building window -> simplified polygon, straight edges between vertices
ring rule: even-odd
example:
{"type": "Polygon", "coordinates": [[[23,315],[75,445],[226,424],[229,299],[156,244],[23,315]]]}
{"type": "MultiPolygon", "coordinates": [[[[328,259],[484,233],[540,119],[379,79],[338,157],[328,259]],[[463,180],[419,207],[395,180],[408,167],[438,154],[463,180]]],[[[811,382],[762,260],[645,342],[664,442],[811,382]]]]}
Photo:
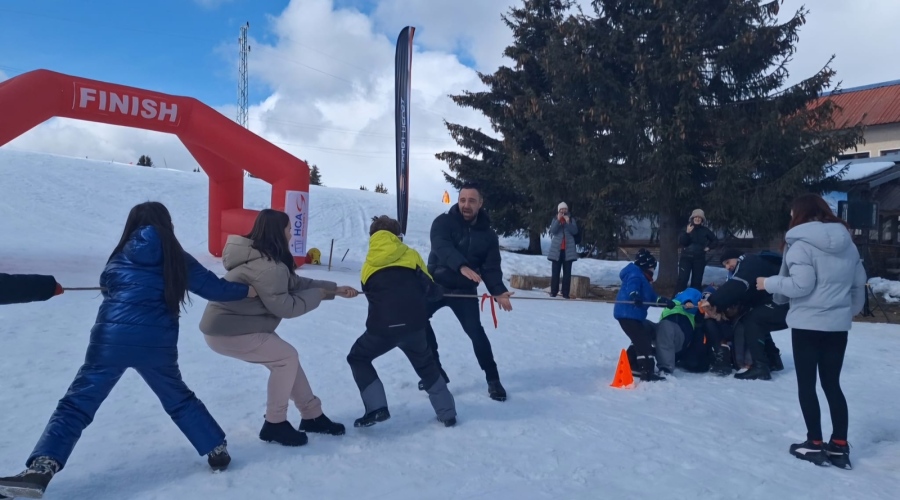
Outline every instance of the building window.
{"type": "Polygon", "coordinates": [[[840,155],[837,157],[838,161],[843,161],[857,159],[863,159],[871,157],[869,152],[859,152],[855,153],[840,155]]]}
{"type": "Polygon", "coordinates": [[[884,218],[882,225],[882,234],[881,241],[885,243],[889,243],[893,241],[892,234],[893,218],[884,218]]]}
{"type": "Polygon", "coordinates": [[[900,155],[900,149],[892,149],[888,150],[883,150],[880,152],[881,156],[900,155]]]}

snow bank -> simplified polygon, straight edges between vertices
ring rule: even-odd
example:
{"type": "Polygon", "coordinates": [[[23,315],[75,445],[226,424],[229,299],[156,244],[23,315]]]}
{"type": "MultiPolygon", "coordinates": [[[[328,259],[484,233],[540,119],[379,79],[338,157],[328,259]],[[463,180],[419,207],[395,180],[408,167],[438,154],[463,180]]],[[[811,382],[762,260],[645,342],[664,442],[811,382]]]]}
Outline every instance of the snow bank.
{"type": "Polygon", "coordinates": [[[900,282],[888,280],[881,278],[871,278],[868,282],[872,291],[876,294],[882,296],[886,302],[893,303],[900,302],[900,282]]]}

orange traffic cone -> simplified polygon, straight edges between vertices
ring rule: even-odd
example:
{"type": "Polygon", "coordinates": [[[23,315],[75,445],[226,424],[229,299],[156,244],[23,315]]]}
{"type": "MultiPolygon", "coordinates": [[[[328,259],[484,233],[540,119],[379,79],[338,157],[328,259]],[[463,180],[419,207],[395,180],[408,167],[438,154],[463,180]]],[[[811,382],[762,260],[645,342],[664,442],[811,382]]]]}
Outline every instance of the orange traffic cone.
{"type": "Polygon", "coordinates": [[[634,382],[632,371],[625,349],[622,349],[615,376],[611,386],[615,388],[629,388],[633,386],[634,382]]]}

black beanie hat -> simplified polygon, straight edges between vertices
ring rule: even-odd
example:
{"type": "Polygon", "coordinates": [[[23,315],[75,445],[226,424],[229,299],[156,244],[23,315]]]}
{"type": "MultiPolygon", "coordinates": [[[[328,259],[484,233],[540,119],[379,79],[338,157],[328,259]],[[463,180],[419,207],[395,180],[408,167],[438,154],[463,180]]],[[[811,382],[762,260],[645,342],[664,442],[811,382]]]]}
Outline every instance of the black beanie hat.
{"type": "Polygon", "coordinates": [[[653,269],[657,268],[657,261],[655,257],[647,250],[642,248],[638,252],[635,258],[634,263],[639,267],[646,270],[653,269]]]}
{"type": "Polygon", "coordinates": [[[730,248],[723,251],[721,255],[721,263],[731,259],[736,259],[740,258],[745,253],[740,250],[734,248],[730,248]]]}

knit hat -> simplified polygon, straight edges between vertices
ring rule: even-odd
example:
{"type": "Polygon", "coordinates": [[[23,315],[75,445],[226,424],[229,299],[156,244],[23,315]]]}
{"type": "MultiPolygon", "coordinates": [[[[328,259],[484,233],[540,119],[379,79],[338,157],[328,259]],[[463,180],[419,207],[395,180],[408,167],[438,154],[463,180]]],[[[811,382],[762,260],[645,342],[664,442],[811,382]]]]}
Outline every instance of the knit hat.
{"type": "Polygon", "coordinates": [[[705,300],[706,299],[713,293],[716,291],[716,287],[712,285],[708,285],[703,291],[701,295],[701,298],[705,300]]]}
{"type": "Polygon", "coordinates": [[[644,270],[648,270],[655,269],[657,265],[657,261],[655,257],[647,250],[642,248],[638,252],[635,258],[634,263],[639,267],[644,270]]]}
{"type": "Polygon", "coordinates": [[[690,220],[693,220],[694,217],[698,217],[698,216],[702,218],[704,222],[706,221],[705,212],[701,209],[696,209],[691,213],[690,220]]]}
{"type": "Polygon", "coordinates": [[[733,259],[737,259],[744,255],[744,252],[738,249],[732,248],[728,248],[723,251],[721,255],[721,262],[725,262],[725,261],[733,259]]]}
{"type": "Polygon", "coordinates": [[[561,202],[558,206],[558,210],[560,210],[564,208],[568,209],[568,205],[564,202],[561,202]]]}

